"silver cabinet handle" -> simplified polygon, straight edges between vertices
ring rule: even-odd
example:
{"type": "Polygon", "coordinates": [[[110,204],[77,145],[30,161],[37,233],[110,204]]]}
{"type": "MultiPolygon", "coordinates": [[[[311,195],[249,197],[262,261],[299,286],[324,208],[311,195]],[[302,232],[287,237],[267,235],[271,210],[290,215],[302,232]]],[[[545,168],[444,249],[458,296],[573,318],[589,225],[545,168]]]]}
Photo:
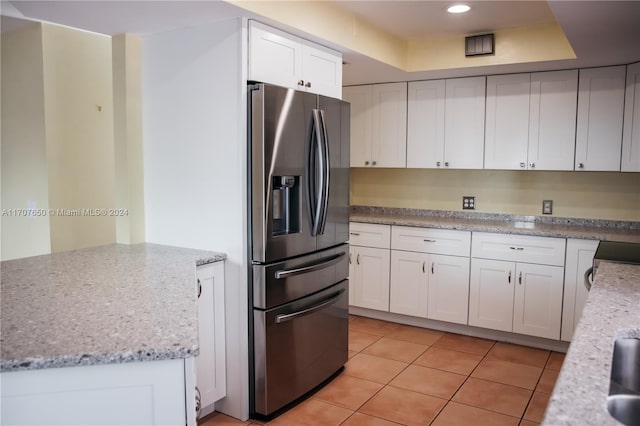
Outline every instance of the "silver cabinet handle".
{"type": "Polygon", "coordinates": [[[365,165],[369,165],[369,161],[365,161],[365,165]]]}
{"type": "Polygon", "coordinates": [[[509,271],[508,276],[508,281],[509,285],[511,283],[512,271],[509,271]]]}
{"type": "Polygon", "coordinates": [[[531,162],[533,163],[530,163],[529,167],[532,169],[535,168],[535,163],[531,162]]]}
{"type": "Polygon", "coordinates": [[[441,166],[441,162],[439,161],[436,163],[437,167],[440,167],[441,166]]]}
{"type": "Polygon", "coordinates": [[[197,299],[198,297],[199,299],[202,293],[202,287],[200,279],[197,279],[198,293],[197,299]]]}
{"type": "Polygon", "coordinates": [[[582,163],[579,163],[578,168],[580,169],[584,169],[585,165],[584,167],[584,163],[580,162],[582,163]]]}
{"type": "Polygon", "coordinates": [[[512,250],[519,251],[523,251],[524,249],[524,247],[518,247],[510,246],[509,248],[512,250]]]}
{"type": "Polygon", "coordinates": [[[444,165],[445,163],[445,167],[449,167],[449,162],[445,162],[444,165]]]}
{"type": "Polygon", "coordinates": [[[361,235],[359,234],[361,233],[354,232],[350,232],[350,235],[357,236],[361,235]]]}
{"type": "Polygon", "coordinates": [[[435,241],[437,240],[427,239],[422,240],[425,242],[433,243],[437,242],[435,241]]]}
{"type": "Polygon", "coordinates": [[[276,316],[275,320],[276,324],[292,320],[302,316],[307,315],[327,307],[338,301],[342,294],[344,293],[345,289],[342,289],[336,293],[329,298],[322,302],[314,306],[295,312],[288,314],[280,314],[276,316]]]}
{"type": "Polygon", "coordinates": [[[324,269],[337,263],[346,255],[346,252],[340,252],[338,254],[321,259],[321,262],[306,266],[294,269],[286,270],[280,270],[275,272],[275,279],[281,279],[297,275],[300,275],[316,271],[322,269],[324,269]]]}
{"type": "Polygon", "coordinates": [[[352,253],[349,253],[349,264],[352,264],[352,253]]]}
{"type": "Polygon", "coordinates": [[[431,273],[433,274],[435,273],[434,269],[435,265],[435,262],[432,262],[431,267],[431,273]]]}
{"type": "Polygon", "coordinates": [[[590,267],[585,271],[584,276],[584,284],[587,291],[591,291],[590,290],[592,284],[589,278],[590,276],[593,277],[593,267],[590,267]]]}
{"type": "Polygon", "coordinates": [[[422,266],[422,272],[425,273],[426,273],[425,266],[425,261],[423,261],[422,266]]]}
{"type": "Polygon", "coordinates": [[[519,285],[522,285],[522,272],[520,272],[519,275],[519,285]]]}
{"type": "Polygon", "coordinates": [[[378,163],[376,161],[372,161],[372,165],[374,166],[378,163]]]}
{"type": "Polygon", "coordinates": [[[299,86],[303,86],[304,84],[304,80],[299,80],[298,83],[299,86]]]}
{"type": "Polygon", "coordinates": [[[358,253],[357,257],[356,262],[359,266],[360,262],[359,259],[360,259],[360,255],[358,253]]]}
{"type": "Polygon", "coordinates": [[[526,163],[522,162],[521,161],[520,166],[521,168],[525,168],[526,167],[526,163]]]}
{"type": "Polygon", "coordinates": [[[305,87],[310,88],[311,86],[311,82],[307,82],[305,85],[305,87]]]}

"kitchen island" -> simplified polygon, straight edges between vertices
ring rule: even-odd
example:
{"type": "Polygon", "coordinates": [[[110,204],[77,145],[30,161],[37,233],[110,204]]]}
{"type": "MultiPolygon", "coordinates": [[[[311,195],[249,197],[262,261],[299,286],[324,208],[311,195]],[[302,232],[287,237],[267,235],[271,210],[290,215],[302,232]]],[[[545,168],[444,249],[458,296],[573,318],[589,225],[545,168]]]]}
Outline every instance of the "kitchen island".
{"type": "Polygon", "coordinates": [[[640,338],[640,266],[607,262],[603,261],[599,264],[595,280],[593,284],[581,318],[568,351],[548,406],[543,424],[551,426],[560,425],[592,426],[620,425],[607,411],[607,398],[609,391],[613,349],[615,339],[628,337],[640,338]]]}
{"type": "MultiPolygon", "coordinates": [[[[104,246],[7,261],[1,263],[2,342],[0,368],[2,375],[2,423],[29,413],[27,407],[49,402],[49,407],[38,407],[41,413],[51,409],[50,419],[65,422],[53,415],[53,407],[66,404],[61,395],[68,391],[55,383],[75,384],[80,392],[71,392],[76,398],[86,398],[90,408],[82,408],[82,399],[73,400],[76,412],[89,411],[96,401],[103,401],[102,407],[112,407],[107,400],[116,394],[124,395],[118,400],[139,407],[128,416],[129,423],[150,416],[162,422],[153,406],[148,413],[139,404],[155,398],[158,406],[163,396],[173,401],[179,394],[183,422],[185,418],[185,392],[192,393],[186,380],[193,384],[193,357],[198,354],[198,327],[196,266],[224,260],[225,254],[151,244],[121,245],[104,246]],[[93,377],[101,383],[83,383],[93,377]],[[46,393],[58,395],[49,401],[46,393]],[[134,383],[139,372],[142,382],[134,383]],[[146,383],[157,379],[162,383],[146,383]],[[115,388],[128,390],[111,392],[115,388]],[[51,385],[52,389],[42,388],[51,385]]],[[[109,409],[94,414],[94,421],[110,422],[109,409]]],[[[30,422],[38,418],[27,417],[30,422]]]]}

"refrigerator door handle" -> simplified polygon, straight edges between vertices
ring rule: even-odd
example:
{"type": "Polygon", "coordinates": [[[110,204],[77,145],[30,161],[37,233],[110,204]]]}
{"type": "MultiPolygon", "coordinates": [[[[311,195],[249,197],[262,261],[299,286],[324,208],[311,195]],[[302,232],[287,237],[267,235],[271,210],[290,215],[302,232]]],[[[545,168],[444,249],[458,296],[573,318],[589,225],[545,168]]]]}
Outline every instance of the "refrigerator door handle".
{"type": "Polygon", "coordinates": [[[308,308],[295,312],[288,314],[281,314],[276,316],[275,321],[278,324],[292,320],[302,316],[310,314],[314,312],[325,308],[337,302],[345,290],[343,288],[328,299],[318,304],[308,308]]]}
{"type": "Polygon", "coordinates": [[[330,159],[329,146],[328,133],[326,129],[325,114],[323,110],[319,110],[319,114],[321,122],[322,136],[322,144],[324,160],[324,164],[320,166],[323,177],[322,181],[323,185],[321,188],[319,203],[322,207],[321,212],[321,216],[319,219],[319,223],[318,234],[322,235],[326,224],[329,198],[330,178],[330,159]]]}
{"type": "Polygon", "coordinates": [[[340,262],[343,257],[346,256],[346,252],[341,252],[337,254],[330,256],[326,258],[322,259],[321,258],[322,262],[311,265],[293,269],[276,271],[274,275],[276,279],[282,279],[287,278],[293,276],[300,275],[316,271],[322,269],[326,268],[340,262]]]}
{"type": "Polygon", "coordinates": [[[316,236],[319,234],[321,223],[323,203],[323,195],[325,183],[325,163],[322,122],[320,110],[314,109],[312,114],[313,116],[313,128],[312,145],[310,149],[309,173],[311,182],[310,185],[313,191],[310,197],[312,216],[312,226],[311,235],[316,236]],[[319,166],[316,170],[316,162],[319,166]],[[317,156],[316,154],[313,150],[317,150],[317,156]]]}

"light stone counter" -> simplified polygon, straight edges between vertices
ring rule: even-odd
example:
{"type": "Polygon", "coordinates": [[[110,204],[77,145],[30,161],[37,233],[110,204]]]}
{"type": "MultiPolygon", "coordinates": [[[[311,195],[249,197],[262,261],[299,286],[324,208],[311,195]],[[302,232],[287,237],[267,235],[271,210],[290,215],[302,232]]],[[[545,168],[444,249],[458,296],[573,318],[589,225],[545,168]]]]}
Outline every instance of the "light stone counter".
{"type": "Polygon", "coordinates": [[[609,389],[612,357],[614,340],[619,337],[640,337],[640,266],[605,262],[600,263],[580,321],[576,329],[548,406],[543,424],[550,426],[562,425],[593,426],[619,425],[620,423],[609,415],[606,406],[609,389]]]}
{"type": "Polygon", "coordinates": [[[105,246],[6,261],[1,263],[0,289],[1,309],[0,372],[10,371],[191,357],[198,354],[198,330],[197,315],[196,266],[223,260],[227,257],[219,253],[150,244],[123,245],[115,244],[105,246]]]}
{"type": "Polygon", "coordinates": [[[535,216],[521,216],[517,215],[457,212],[428,210],[353,206],[350,213],[350,221],[359,222],[445,229],[528,235],[550,237],[585,239],[630,242],[640,242],[640,222],[616,221],[535,216]]]}

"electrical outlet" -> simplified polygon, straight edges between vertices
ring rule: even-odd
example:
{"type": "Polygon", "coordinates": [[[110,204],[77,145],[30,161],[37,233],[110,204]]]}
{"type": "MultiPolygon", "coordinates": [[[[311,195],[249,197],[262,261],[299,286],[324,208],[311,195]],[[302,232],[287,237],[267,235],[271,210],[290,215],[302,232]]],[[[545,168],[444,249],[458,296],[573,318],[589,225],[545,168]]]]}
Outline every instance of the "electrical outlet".
{"type": "Polygon", "coordinates": [[[463,209],[469,209],[474,210],[475,208],[475,196],[463,196],[463,209]]]}
{"type": "Polygon", "coordinates": [[[552,213],[553,207],[553,201],[551,200],[543,200],[542,209],[542,214],[549,215],[553,214],[552,213]]]}

